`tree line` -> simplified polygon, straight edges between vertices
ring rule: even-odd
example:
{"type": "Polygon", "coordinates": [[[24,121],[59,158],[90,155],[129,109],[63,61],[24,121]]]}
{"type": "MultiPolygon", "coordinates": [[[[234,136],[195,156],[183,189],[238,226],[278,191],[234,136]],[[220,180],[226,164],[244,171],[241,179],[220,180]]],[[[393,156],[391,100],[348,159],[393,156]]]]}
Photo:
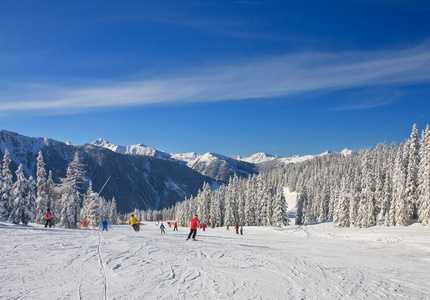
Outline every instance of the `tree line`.
{"type": "Polygon", "coordinates": [[[0,175],[0,216],[16,224],[27,224],[34,221],[44,223],[47,207],[51,210],[53,217],[52,223],[65,228],[79,228],[81,220],[87,220],[90,226],[99,226],[104,218],[111,223],[115,223],[117,218],[117,211],[115,199],[108,201],[92,190],[92,183],[85,178],[86,166],[82,164],[78,152],[75,153],[73,161],[69,163],[66,172],[66,177],[60,179],[60,183],[54,183],[52,179],[52,172],[47,173],[41,150],[37,158],[36,181],[32,176],[26,178],[21,163],[15,172],[16,178],[14,183],[10,165],[11,161],[9,152],[6,148],[3,158],[0,175]],[[88,182],[88,188],[84,194],[83,189],[88,182]]]}
{"type": "Polygon", "coordinates": [[[406,226],[414,222],[419,222],[426,226],[430,226],[430,129],[428,125],[419,138],[417,126],[413,125],[411,136],[399,145],[383,143],[378,144],[374,149],[370,148],[342,153],[332,153],[299,163],[291,163],[281,168],[277,168],[245,179],[235,176],[230,179],[229,184],[214,191],[206,184],[196,197],[192,197],[170,208],[156,211],[134,211],[135,215],[140,216],[142,220],[176,219],[181,225],[186,225],[196,212],[204,222],[209,222],[215,226],[238,224],[260,226],[282,226],[290,223],[286,213],[287,208],[282,191],[284,187],[297,194],[295,222],[297,225],[328,221],[332,221],[336,227],[369,227],[377,225],[394,226],[406,226]]]}
{"type": "Polygon", "coordinates": [[[141,219],[151,221],[167,219],[175,219],[180,226],[188,226],[190,220],[196,213],[201,223],[209,224],[213,227],[242,225],[249,226],[274,226],[281,227],[289,224],[289,219],[287,214],[288,206],[285,200],[283,189],[280,185],[275,185],[267,178],[267,174],[262,173],[253,175],[248,178],[241,178],[236,175],[230,178],[228,185],[223,185],[218,189],[211,191],[210,185],[206,183],[196,196],[188,198],[172,207],[156,211],[149,210],[143,211],[134,210],[133,214],[141,219]]]}
{"type": "Polygon", "coordinates": [[[330,220],[338,227],[369,227],[377,225],[394,226],[406,226],[414,222],[419,222],[426,226],[430,226],[430,129],[428,124],[420,139],[416,125],[413,125],[412,132],[409,139],[407,139],[398,146],[394,143],[389,146],[385,143],[378,144],[375,149],[369,148],[347,154],[333,154],[310,161],[288,166],[282,170],[273,170],[274,176],[284,185],[298,192],[296,207],[296,224],[308,224],[330,220]]]}

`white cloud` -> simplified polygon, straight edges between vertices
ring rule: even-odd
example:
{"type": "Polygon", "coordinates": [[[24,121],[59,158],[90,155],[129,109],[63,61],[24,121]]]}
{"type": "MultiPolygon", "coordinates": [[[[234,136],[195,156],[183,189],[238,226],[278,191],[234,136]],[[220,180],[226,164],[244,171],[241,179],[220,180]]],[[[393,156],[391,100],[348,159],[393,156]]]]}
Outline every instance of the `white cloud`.
{"type": "Polygon", "coordinates": [[[264,57],[234,64],[225,64],[218,67],[209,67],[198,70],[188,70],[176,75],[169,74],[163,77],[130,82],[113,82],[106,84],[99,83],[85,87],[33,86],[10,90],[0,96],[0,112],[29,110],[52,111],[88,110],[100,107],[111,107],[141,105],[157,103],[174,103],[233,100],[253,98],[266,98],[288,96],[311,92],[326,92],[351,88],[370,87],[392,85],[406,85],[430,81],[430,50],[427,44],[418,47],[400,50],[371,52],[323,53],[318,52],[271,57],[264,57]]]}

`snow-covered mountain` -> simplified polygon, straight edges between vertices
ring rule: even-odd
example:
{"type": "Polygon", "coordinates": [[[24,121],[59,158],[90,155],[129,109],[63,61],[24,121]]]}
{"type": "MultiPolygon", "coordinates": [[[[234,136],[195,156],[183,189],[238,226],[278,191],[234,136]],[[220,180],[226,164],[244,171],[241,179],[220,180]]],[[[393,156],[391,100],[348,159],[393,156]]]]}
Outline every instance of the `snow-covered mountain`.
{"type": "MultiPolygon", "coordinates": [[[[222,183],[228,183],[230,177],[235,174],[245,177],[292,163],[313,159],[319,155],[297,156],[285,158],[262,153],[258,153],[248,158],[232,158],[214,153],[208,153],[201,155],[196,153],[172,154],[140,144],[129,146],[118,146],[101,139],[89,144],[82,146],[65,143],[46,138],[31,138],[0,129],[0,155],[4,155],[6,148],[9,152],[12,161],[10,169],[14,172],[21,163],[27,177],[31,176],[36,177],[37,152],[41,149],[47,169],[53,171],[53,178],[56,183],[65,176],[67,164],[72,161],[76,151],[81,155],[84,164],[88,166],[87,174],[88,180],[92,180],[93,187],[96,191],[102,187],[108,177],[112,178],[103,191],[103,196],[109,199],[115,196],[119,211],[128,212],[135,208],[142,209],[158,209],[170,206],[186,197],[196,194],[206,181],[215,187],[222,183]]],[[[351,152],[347,149],[341,152],[346,155],[351,152]]]]}
{"type": "Polygon", "coordinates": [[[121,146],[115,145],[102,138],[99,138],[90,145],[106,148],[114,152],[124,154],[133,154],[150,156],[155,157],[161,159],[170,159],[170,154],[142,144],[138,144],[129,146],[121,146]]]}
{"type": "Polygon", "coordinates": [[[108,178],[112,177],[103,190],[102,196],[109,200],[114,196],[117,202],[117,207],[120,212],[129,212],[135,209],[159,209],[171,206],[187,197],[197,194],[206,181],[214,186],[219,186],[214,180],[195,171],[185,165],[172,160],[162,159],[146,155],[128,155],[114,152],[105,148],[88,144],[83,146],[79,146],[56,141],[46,138],[31,138],[0,129],[0,149],[2,158],[7,148],[12,162],[10,167],[13,175],[19,164],[22,164],[26,176],[36,178],[36,169],[37,157],[39,150],[42,152],[47,171],[52,170],[54,182],[58,183],[60,179],[65,177],[67,165],[73,160],[74,155],[77,151],[83,162],[87,167],[87,179],[92,181],[94,190],[99,191],[108,178]]]}
{"type": "Polygon", "coordinates": [[[141,144],[129,146],[118,146],[108,142],[105,139],[99,138],[90,145],[108,149],[114,152],[124,154],[134,154],[155,157],[161,159],[175,161],[187,166],[203,175],[222,182],[227,183],[230,177],[236,174],[246,177],[253,174],[258,173],[258,168],[254,165],[244,161],[240,161],[221,155],[213,153],[208,153],[201,155],[194,152],[179,154],[170,154],[141,144]]]}
{"type": "Polygon", "coordinates": [[[230,177],[236,174],[240,176],[248,177],[250,175],[255,174],[259,172],[258,167],[254,164],[236,160],[225,156],[213,153],[206,153],[187,163],[187,166],[197,171],[203,175],[210,177],[218,181],[221,181],[227,183],[230,177]]]}
{"type": "Polygon", "coordinates": [[[236,157],[237,160],[243,161],[251,163],[261,163],[273,160],[279,159],[281,157],[272,155],[265,153],[260,152],[250,156],[252,157],[243,158],[240,156],[236,157]]]}
{"type": "MultiPolygon", "coordinates": [[[[171,160],[181,163],[198,172],[213,179],[227,183],[230,177],[235,174],[246,177],[253,174],[273,168],[282,167],[290,163],[294,163],[301,162],[325,155],[329,154],[329,151],[316,155],[299,156],[297,155],[285,158],[265,153],[257,153],[249,157],[242,158],[240,156],[233,158],[214,153],[206,153],[202,155],[194,152],[179,154],[170,154],[164,151],[149,147],[142,144],[127,146],[118,146],[100,138],[90,145],[106,148],[117,153],[143,155],[155,157],[160,159],[171,160]]],[[[347,154],[346,149],[342,153],[347,154]]]]}

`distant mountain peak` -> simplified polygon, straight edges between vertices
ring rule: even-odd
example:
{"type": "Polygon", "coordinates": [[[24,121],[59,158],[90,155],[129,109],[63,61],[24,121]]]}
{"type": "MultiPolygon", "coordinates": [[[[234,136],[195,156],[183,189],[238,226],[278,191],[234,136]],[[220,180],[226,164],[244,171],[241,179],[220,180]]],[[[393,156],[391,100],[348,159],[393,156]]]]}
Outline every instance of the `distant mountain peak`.
{"type": "Polygon", "coordinates": [[[259,152],[254,154],[250,157],[245,158],[239,157],[236,159],[243,161],[251,163],[261,163],[277,159],[281,158],[278,156],[276,156],[262,152],[259,152]]]}
{"type": "Polygon", "coordinates": [[[106,148],[114,152],[125,154],[131,154],[151,156],[162,159],[168,159],[171,155],[163,151],[158,150],[154,148],[148,147],[141,143],[135,145],[127,146],[122,146],[113,144],[102,138],[99,138],[90,145],[106,148]]]}

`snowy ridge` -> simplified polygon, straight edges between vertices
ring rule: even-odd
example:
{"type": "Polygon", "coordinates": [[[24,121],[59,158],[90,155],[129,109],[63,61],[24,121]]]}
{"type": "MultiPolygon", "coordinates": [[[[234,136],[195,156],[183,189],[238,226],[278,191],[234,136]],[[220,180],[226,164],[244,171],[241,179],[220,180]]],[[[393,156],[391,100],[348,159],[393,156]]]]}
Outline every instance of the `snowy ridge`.
{"type": "MultiPolygon", "coordinates": [[[[245,177],[264,171],[283,166],[292,163],[298,163],[327,155],[332,152],[328,151],[318,155],[294,156],[285,158],[261,152],[245,158],[239,156],[234,158],[214,153],[206,153],[202,155],[194,152],[179,154],[169,154],[166,152],[140,144],[129,146],[117,146],[103,139],[98,139],[90,145],[106,148],[118,153],[143,155],[155,157],[160,159],[171,160],[185,165],[201,174],[222,182],[227,183],[230,177],[236,174],[245,177]]],[[[342,152],[345,156],[353,152],[346,149],[342,152]]]]}
{"type": "MultiPolygon", "coordinates": [[[[326,151],[326,152],[316,155],[309,155],[303,156],[295,155],[291,157],[286,157],[286,158],[265,153],[257,153],[247,158],[243,158],[239,156],[236,159],[247,162],[252,163],[259,164],[273,161],[277,161],[282,163],[285,164],[302,162],[308,160],[327,155],[331,153],[331,151],[326,151]]],[[[347,149],[343,150],[345,151],[344,155],[348,155],[347,149]]]]}
{"type": "Polygon", "coordinates": [[[162,159],[166,159],[170,158],[170,154],[147,146],[142,144],[138,144],[129,146],[119,146],[111,143],[104,139],[99,138],[90,145],[106,148],[114,152],[124,154],[130,154],[143,155],[150,156],[162,159]]]}
{"type": "MultiPolygon", "coordinates": [[[[202,155],[195,152],[184,153],[180,154],[169,153],[140,144],[128,146],[119,146],[111,143],[101,138],[99,138],[90,145],[106,148],[118,153],[144,155],[151,156],[162,159],[171,159],[187,165],[193,168],[198,165],[200,165],[200,169],[204,168],[217,160],[224,160],[233,159],[239,161],[255,164],[260,164],[268,162],[277,161],[284,164],[301,162],[323,156],[331,153],[331,151],[327,151],[321,154],[301,156],[295,155],[291,157],[286,157],[286,158],[261,152],[255,154],[249,157],[243,157],[239,156],[232,158],[222,155],[214,153],[206,153],[202,155]]],[[[352,153],[352,150],[344,149],[341,153],[344,155],[348,155],[352,153]]]]}
{"type": "Polygon", "coordinates": [[[201,155],[194,152],[189,152],[191,153],[175,154],[171,154],[171,158],[178,161],[183,163],[186,164],[190,163],[196,160],[201,157],[201,155]]]}
{"type": "Polygon", "coordinates": [[[235,158],[238,160],[239,160],[251,163],[260,163],[272,160],[275,160],[281,158],[278,156],[276,156],[265,153],[260,152],[255,154],[250,157],[244,158],[243,158],[239,156],[235,158]]]}

